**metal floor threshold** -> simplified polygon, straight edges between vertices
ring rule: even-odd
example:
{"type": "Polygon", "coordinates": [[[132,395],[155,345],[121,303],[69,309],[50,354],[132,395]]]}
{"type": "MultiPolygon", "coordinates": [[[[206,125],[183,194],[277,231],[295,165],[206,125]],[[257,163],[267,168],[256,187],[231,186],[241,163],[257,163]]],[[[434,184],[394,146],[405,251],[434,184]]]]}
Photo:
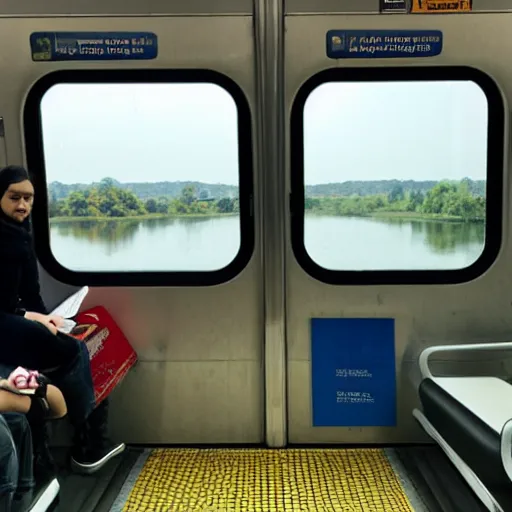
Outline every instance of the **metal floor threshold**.
{"type": "Polygon", "coordinates": [[[409,478],[414,484],[426,507],[429,512],[488,512],[443,452],[437,445],[417,447],[398,448],[396,452],[409,478]]]}
{"type": "MultiPolygon", "coordinates": [[[[61,489],[58,502],[49,512],[109,512],[129,473],[143,450],[130,448],[120,456],[107,463],[101,470],[94,474],[85,476],[74,474],[68,469],[60,469],[59,480],[61,489]]],[[[66,455],[62,452],[61,457],[56,456],[59,466],[66,467],[65,460],[66,455]]]]}

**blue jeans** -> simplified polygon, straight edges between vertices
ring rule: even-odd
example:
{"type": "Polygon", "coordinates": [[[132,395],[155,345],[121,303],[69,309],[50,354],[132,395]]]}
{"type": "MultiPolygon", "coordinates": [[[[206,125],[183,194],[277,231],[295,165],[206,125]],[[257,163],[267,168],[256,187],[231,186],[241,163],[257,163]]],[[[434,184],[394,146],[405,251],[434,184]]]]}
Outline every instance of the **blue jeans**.
{"type": "Polygon", "coordinates": [[[5,413],[0,416],[0,512],[23,511],[31,501],[33,489],[35,484],[33,476],[32,443],[30,428],[25,415],[14,413],[5,413]]]}
{"type": "Polygon", "coordinates": [[[86,344],[71,337],[66,337],[78,346],[78,354],[73,363],[66,368],[46,372],[45,375],[51,380],[54,385],[60,389],[65,398],[68,412],[68,416],[73,426],[78,427],[82,426],[96,406],[93,383],[90,365],[89,353],[86,344]]]}

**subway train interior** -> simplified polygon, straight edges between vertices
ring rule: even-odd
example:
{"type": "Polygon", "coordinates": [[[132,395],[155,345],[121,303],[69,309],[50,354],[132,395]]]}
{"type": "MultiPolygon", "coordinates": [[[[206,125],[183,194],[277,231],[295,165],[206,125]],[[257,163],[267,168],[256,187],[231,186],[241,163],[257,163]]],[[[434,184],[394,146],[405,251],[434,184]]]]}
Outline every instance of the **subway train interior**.
{"type": "Polygon", "coordinates": [[[36,190],[31,223],[43,299],[50,310],[82,291],[79,310],[67,314],[88,349],[96,396],[109,397],[108,435],[127,449],[93,474],[79,474],[68,464],[73,432],[68,418],[49,421],[50,447],[60,469],[51,494],[30,509],[72,512],[467,512],[512,510],[512,273],[509,105],[512,101],[512,4],[507,0],[213,0],[48,0],[0,1],[0,165],[24,165],[36,190]]]}

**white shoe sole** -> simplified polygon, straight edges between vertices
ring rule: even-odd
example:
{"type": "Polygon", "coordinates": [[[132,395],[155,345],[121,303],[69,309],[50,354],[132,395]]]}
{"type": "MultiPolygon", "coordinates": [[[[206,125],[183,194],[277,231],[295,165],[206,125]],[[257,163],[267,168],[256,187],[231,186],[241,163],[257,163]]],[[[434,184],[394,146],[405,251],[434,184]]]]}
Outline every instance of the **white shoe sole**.
{"type": "Polygon", "coordinates": [[[71,460],[72,469],[77,473],[86,474],[91,474],[97,471],[103,467],[108,461],[124,452],[126,447],[124,443],[122,443],[112,450],[101,459],[95,463],[89,464],[84,464],[77,462],[73,457],[71,460]]]}
{"type": "Polygon", "coordinates": [[[58,482],[57,478],[54,478],[39,497],[36,502],[31,505],[29,512],[46,512],[53,502],[58,495],[60,490],[60,486],[58,482]]]}

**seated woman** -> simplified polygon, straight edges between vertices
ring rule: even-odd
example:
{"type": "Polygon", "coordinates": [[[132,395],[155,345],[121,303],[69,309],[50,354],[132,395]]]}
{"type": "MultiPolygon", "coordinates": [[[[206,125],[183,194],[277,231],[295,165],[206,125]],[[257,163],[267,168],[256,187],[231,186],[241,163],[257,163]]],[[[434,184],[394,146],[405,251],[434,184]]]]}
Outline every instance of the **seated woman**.
{"type": "MultiPolygon", "coordinates": [[[[106,436],[107,426],[108,404],[106,400],[96,407],[89,357],[86,345],[58,331],[63,322],[62,318],[49,315],[40,294],[38,269],[30,229],[29,219],[34,199],[34,188],[25,169],[17,166],[10,166],[0,170],[0,364],[7,365],[11,369],[19,365],[43,372],[62,392],[66,401],[70,420],[75,429],[74,446],[72,453],[72,467],[78,472],[91,473],[101,468],[107,461],[123,452],[125,444],[112,444],[106,436]]],[[[45,436],[44,429],[37,434],[33,429],[33,435],[45,436]]],[[[42,444],[35,443],[36,448],[42,444]]]]}
{"type": "Polygon", "coordinates": [[[34,496],[33,457],[31,433],[29,425],[29,419],[39,422],[52,418],[60,418],[66,415],[66,406],[62,393],[52,385],[48,385],[45,379],[39,378],[37,382],[37,389],[33,395],[26,396],[18,394],[13,388],[10,380],[0,380],[0,512],[23,512],[27,510],[46,510],[46,504],[50,504],[59,492],[59,485],[57,480],[52,478],[42,482],[38,482],[38,491],[34,496]]]}

